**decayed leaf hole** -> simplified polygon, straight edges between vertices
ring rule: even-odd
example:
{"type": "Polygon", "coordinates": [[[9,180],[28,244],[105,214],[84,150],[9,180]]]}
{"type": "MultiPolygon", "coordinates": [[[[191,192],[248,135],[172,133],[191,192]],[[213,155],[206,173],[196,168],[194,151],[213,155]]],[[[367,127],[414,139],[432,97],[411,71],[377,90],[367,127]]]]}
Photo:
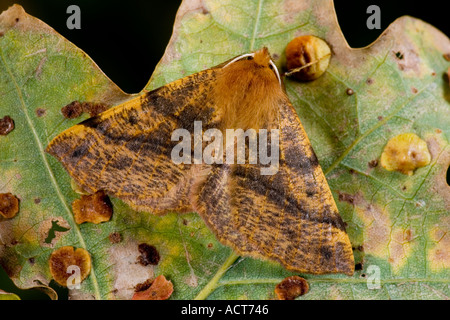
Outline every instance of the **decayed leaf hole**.
{"type": "Polygon", "coordinates": [[[58,240],[71,229],[67,221],[63,217],[60,216],[56,217],[51,217],[43,221],[40,225],[38,230],[40,245],[44,247],[50,247],[50,248],[54,247],[58,240]]]}

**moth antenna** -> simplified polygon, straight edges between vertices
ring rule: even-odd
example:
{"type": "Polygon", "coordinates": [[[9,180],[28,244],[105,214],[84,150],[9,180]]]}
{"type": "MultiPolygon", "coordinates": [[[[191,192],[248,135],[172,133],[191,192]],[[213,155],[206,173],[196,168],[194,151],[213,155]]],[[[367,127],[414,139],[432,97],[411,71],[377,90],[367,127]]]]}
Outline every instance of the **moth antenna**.
{"type": "Polygon", "coordinates": [[[246,57],[254,57],[255,54],[253,53],[247,53],[249,54],[244,54],[235,58],[225,65],[223,68],[225,68],[231,64],[246,57]]]}
{"type": "MultiPolygon", "coordinates": [[[[225,68],[231,64],[242,59],[246,57],[254,57],[255,55],[255,53],[247,53],[249,54],[244,54],[235,58],[225,65],[223,68],[225,68]]],[[[280,74],[279,75],[278,69],[272,60],[269,60],[270,65],[271,64],[279,82],[280,86],[282,86],[280,74]]]]}
{"type": "Polygon", "coordinates": [[[274,70],[279,82],[280,86],[282,86],[280,74],[279,75],[278,69],[275,64],[271,59],[270,61],[268,62],[272,65],[273,69],[274,70]]]}

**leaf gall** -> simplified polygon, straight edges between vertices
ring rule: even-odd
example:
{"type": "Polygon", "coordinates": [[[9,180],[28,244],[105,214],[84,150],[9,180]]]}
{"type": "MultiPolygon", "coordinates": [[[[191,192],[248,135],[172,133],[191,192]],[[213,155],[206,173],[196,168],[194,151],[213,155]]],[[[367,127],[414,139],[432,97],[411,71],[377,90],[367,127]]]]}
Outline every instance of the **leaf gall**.
{"type": "Polygon", "coordinates": [[[391,138],[386,145],[381,156],[381,163],[382,167],[389,171],[397,171],[408,175],[412,175],[415,169],[428,165],[432,159],[426,143],[419,137],[415,134],[411,133],[404,133],[391,138]]]}
{"type": "Polygon", "coordinates": [[[71,275],[68,271],[69,266],[75,266],[79,267],[80,271],[79,277],[80,282],[82,281],[89,275],[91,267],[91,258],[89,254],[85,249],[81,248],[74,249],[74,247],[70,246],[64,246],[52,252],[49,261],[49,266],[51,274],[54,280],[59,284],[65,287],[67,286],[67,281],[71,275]]]}
{"type": "Polygon", "coordinates": [[[0,120],[0,135],[6,135],[14,129],[14,122],[12,118],[8,116],[6,116],[1,119],[0,120]]]}
{"type": "Polygon", "coordinates": [[[140,251],[140,256],[138,257],[138,261],[141,265],[146,266],[150,264],[151,265],[156,265],[160,262],[160,257],[159,253],[155,247],[151,245],[149,245],[145,243],[141,243],[138,247],[139,253],[140,251]]]}
{"type": "Polygon", "coordinates": [[[305,294],[309,291],[309,287],[308,283],[304,278],[297,276],[292,276],[286,278],[276,285],[275,291],[276,295],[279,300],[293,300],[298,297],[305,294]]]}
{"type": "Polygon", "coordinates": [[[327,43],[318,37],[306,35],[308,36],[301,36],[294,39],[286,46],[286,66],[288,70],[287,75],[291,75],[301,81],[309,81],[317,79],[325,72],[328,67],[331,55],[331,50],[327,43]]]}
{"type": "Polygon", "coordinates": [[[17,197],[10,193],[3,193],[1,194],[0,195],[0,215],[8,219],[15,217],[19,210],[19,201],[17,197]]]}
{"type": "Polygon", "coordinates": [[[166,279],[163,275],[160,275],[154,279],[150,286],[148,286],[149,282],[148,279],[144,284],[136,286],[136,291],[133,296],[131,300],[166,300],[170,297],[173,292],[173,286],[172,282],[166,279]]]}
{"type": "Polygon", "coordinates": [[[89,222],[97,224],[103,222],[109,221],[111,217],[113,212],[112,205],[107,195],[103,191],[99,191],[92,195],[82,195],[80,199],[76,199],[72,204],[72,209],[76,223],[79,224],[86,222],[89,222]]]}

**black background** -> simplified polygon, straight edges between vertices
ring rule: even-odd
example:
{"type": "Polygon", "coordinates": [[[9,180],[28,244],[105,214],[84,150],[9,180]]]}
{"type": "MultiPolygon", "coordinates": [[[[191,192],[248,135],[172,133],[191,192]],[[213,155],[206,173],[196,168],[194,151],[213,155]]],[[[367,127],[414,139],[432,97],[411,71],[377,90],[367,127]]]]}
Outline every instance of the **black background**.
{"type": "MultiPolygon", "coordinates": [[[[127,93],[135,93],[140,91],[148,82],[155,66],[163,55],[166,46],[170,38],[174,20],[181,0],[148,1],[138,0],[119,1],[115,0],[103,1],[81,0],[0,0],[0,11],[4,10],[14,3],[20,4],[25,8],[26,12],[42,20],[87,53],[99,66],[107,76],[127,93]],[[81,29],[69,30],[66,25],[66,21],[69,16],[66,12],[67,7],[72,4],[79,5],[81,12],[81,29]]],[[[380,1],[354,0],[334,0],[339,23],[348,42],[353,47],[360,47],[368,45],[376,39],[389,24],[402,15],[410,15],[428,22],[450,36],[449,13],[444,1],[412,1],[402,0],[380,1]],[[381,30],[369,30],[366,26],[366,21],[369,16],[366,12],[367,7],[372,4],[377,4],[381,10],[381,30]]]]}
{"type": "MultiPolygon", "coordinates": [[[[77,0],[0,0],[0,12],[15,3],[22,5],[26,12],[42,20],[87,53],[99,66],[108,77],[127,93],[138,93],[147,83],[156,65],[162,56],[171,35],[174,20],[181,1],[177,0],[152,1],[134,0],[123,1],[111,0],[107,1],[77,0]],[[67,17],[66,8],[72,4],[78,5],[81,10],[81,30],[69,30],[66,26],[67,17]]],[[[379,1],[355,0],[334,0],[338,21],[350,47],[362,47],[370,44],[397,18],[404,15],[410,15],[428,22],[450,36],[450,14],[444,1],[414,1],[401,0],[379,1]],[[368,30],[365,22],[370,15],[365,12],[370,4],[377,4],[381,10],[381,30],[368,30]]],[[[0,288],[8,292],[18,293],[22,299],[49,299],[46,295],[36,290],[17,290],[0,266],[0,288]]],[[[56,285],[52,284],[59,294],[61,299],[67,298],[67,291],[56,285]]]]}

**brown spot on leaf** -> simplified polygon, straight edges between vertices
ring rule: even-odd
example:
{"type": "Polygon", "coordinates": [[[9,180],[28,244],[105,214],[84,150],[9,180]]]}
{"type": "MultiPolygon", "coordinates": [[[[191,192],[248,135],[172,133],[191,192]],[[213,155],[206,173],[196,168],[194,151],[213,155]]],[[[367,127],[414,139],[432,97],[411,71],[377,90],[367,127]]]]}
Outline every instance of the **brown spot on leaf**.
{"type": "Polygon", "coordinates": [[[41,203],[41,199],[39,198],[35,198],[34,201],[35,204],[40,204],[41,203]]]}
{"type": "Polygon", "coordinates": [[[107,195],[103,191],[99,191],[92,195],[82,195],[80,199],[75,200],[72,204],[72,208],[76,223],[79,224],[86,222],[89,222],[97,224],[102,222],[109,221],[112,215],[112,205],[107,195]]]}
{"type": "Polygon", "coordinates": [[[108,237],[109,241],[113,244],[120,243],[122,241],[122,237],[120,233],[116,232],[112,232],[108,237]]]}
{"type": "Polygon", "coordinates": [[[447,249],[450,248],[450,217],[443,217],[438,224],[436,224],[434,228],[430,230],[430,238],[433,244],[430,247],[427,254],[430,267],[433,271],[438,271],[445,270],[450,268],[450,251],[447,249]]]}
{"type": "Polygon", "coordinates": [[[69,119],[73,119],[79,117],[83,112],[88,113],[92,117],[102,112],[106,111],[109,107],[108,105],[102,103],[84,102],[74,101],[62,108],[61,111],[64,117],[69,119]]]}
{"type": "Polygon", "coordinates": [[[77,101],[74,101],[69,104],[65,106],[61,109],[61,111],[64,117],[68,119],[73,119],[79,117],[83,112],[81,103],[77,101]]]}
{"type": "Polygon", "coordinates": [[[365,227],[365,234],[363,246],[365,254],[371,254],[378,257],[387,258],[387,249],[390,241],[391,229],[391,223],[388,212],[377,204],[368,202],[362,193],[357,193],[354,197],[355,210],[356,212],[363,222],[365,227]]]}
{"type": "Polygon", "coordinates": [[[45,115],[46,113],[46,109],[42,108],[38,108],[37,107],[36,112],[37,117],[41,117],[45,115]]]}
{"type": "Polygon", "coordinates": [[[0,215],[8,219],[15,217],[19,210],[19,200],[17,197],[10,193],[3,193],[1,194],[0,195],[0,215]]]}
{"type": "Polygon", "coordinates": [[[298,276],[292,276],[286,278],[276,285],[275,292],[276,295],[279,300],[293,300],[298,297],[307,293],[309,289],[309,285],[305,279],[298,276]]]}
{"type": "Polygon", "coordinates": [[[371,168],[374,168],[378,166],[378,161],[379,160],[375,159],[373,160],[372,160],[368,162],[368,166],[371,168]]]}
{"type": "Polygon", "coordinates": [[[369,85],[373,84],[374,80],[372,78],[368,78],[366,81],[367,84],[369,85]]]}
{"type": "Polygon", "coordinates": [[[402,52],[398,51],[396,53],[395,51],[395,55],[398,59],[402,60],[400,59],[403,59],[404,56],[402,52]]]}
{"type": "Polygon", "coordinates": [[[412,230],[410,229],[406,229],[404,233],[404,240],[408,242],[412,240],[413,238],[412,234],[412,230]]]}
{"type": "Polygon", "coordinates": [[[83,112],[89,113],[91,117],[92,117],[100,113],[105,111],[109,108],[107,105],[100,103],[95,103],[83,102],[82,104],[82,108],[83,112]]]}
{"type": "Polygon", "coordinates": [[[447,53],[443,54],[444,59],[448,61],[450,61],[450,53],[447,53]]]}
{"type": "Polygon", "coordinates": [[[80,282],[82,281],[89,275],[91,267],[91,259],[89,253],[85,249],[81,248],[74,249],[74,247],[70,246],[64,246],[52,252],[49,261],[49,265],[51,274],[54,280],[59,284],[63,286],[67,286],[67,280],[71,275],[69,267],[78,267],[80,272],[79,274],[80,282]]]}
{"type": "Polygon", "coordinates": [[[354,94],[354,93],[353,89],[349,88],[346,89],[346,94],[350,96],[354,94]]]}
{"type": "Polygon", "coordinates": [[[338,199],[342,202],[346,202],[352,205],[354,205],[354,195],[349,194],[345,193],[340,193],[339,191],[338,199]]]}
{"type": "Polygon", "coordinates": [[[389,256],[388,260],[391,264],[393,270],[396,274],[405,264],[412,251],[412,247],[413,233],[411,229],[404,230],[401,228],[394,228],[392,232],[391,239],[389,243],[389,256]]]}
{"type": "Polygon", "coordinates": [[[140,255],[138,258],[138,262],[142,265],[146,266],[150,264],[151,265],[156,265],[160,262],[160,257],[159,253],[155,247],[151,245],[149,245],[145,243],[141,243],[138,247],[139,253],[140,251],[140,255]]]}
{"type": "MultiPolygon", "coordinates": [[[[172,282],[168,280],[162,275],[156,277],[149,287],[143,290],[136,291],[131,300],[166,300],[170,297],[173,292],[173,286],[172,282]]],[[[139,288],[145,288],[149,283],[145,283],[145,285],[139,288]]]]}
{"type": "Polygon", "coordinates": [[[416,94],[418,91],[418,89],[414,87],[411,87],[411,90],[413,94],[416,94]]]}
{"type": "Polygon", "coordinates": [[[8,116],[4,116],[1,120],[0,118],[0,135],[6,135],[13,130],[15,126],[12,118],[8,116]]]}
{"type": "Polygon", "coordinates": [[[422,70],[421,69],[422,62],[418,52],[417,47],[413,43],[406,41],[402,47],[402,50],[398,50],[396,56],[396,60],[399,70],[408,73],[412,73],[420,76],[422,70]]]}
{"type": "Polygon", "coordinates": [[[147,279],[145,282],[137,284],[135,287],[135,292],[138,292],[146,290],[150,287],[154,280],[155,279],[147,279]]]}
{"type": "Polygon", "coordinates": [[[14,253],[14,249],[12,247],[18,242],[16,238],[18,236],[16,230],[14,230],[17,223],[14,219],[2,219],[0,216],[0,268],[3,268],[7,275],[11,278],[18,278],[20,273],[23,268],[23,257],[20,257],[20,260],[18,254],[8,254],[8,252],[14,253]]]}

